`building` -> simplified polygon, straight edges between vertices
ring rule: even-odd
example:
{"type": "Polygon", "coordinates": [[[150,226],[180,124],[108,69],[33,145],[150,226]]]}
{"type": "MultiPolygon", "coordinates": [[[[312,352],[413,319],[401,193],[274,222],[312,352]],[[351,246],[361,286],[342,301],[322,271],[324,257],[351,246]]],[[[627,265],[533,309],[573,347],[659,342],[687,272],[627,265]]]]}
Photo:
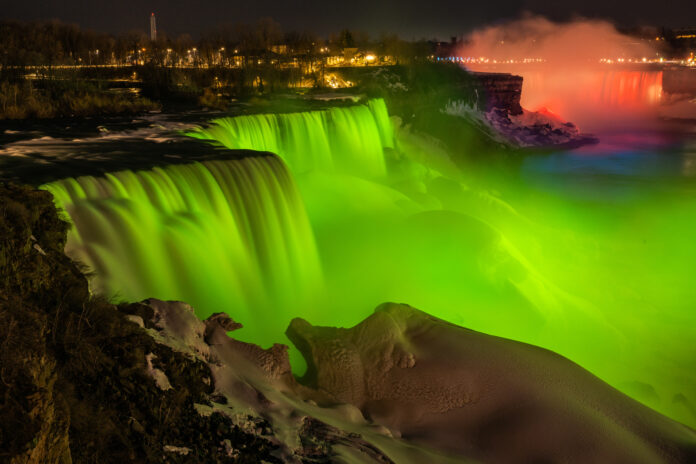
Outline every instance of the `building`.
{"type": "Polygon", "coordinates": [[[156,29],[156,20],[154,12],[152,14],[151,12],[150,23],[150,37],[152,41],[156,41],[157,32],[156,29]]]}

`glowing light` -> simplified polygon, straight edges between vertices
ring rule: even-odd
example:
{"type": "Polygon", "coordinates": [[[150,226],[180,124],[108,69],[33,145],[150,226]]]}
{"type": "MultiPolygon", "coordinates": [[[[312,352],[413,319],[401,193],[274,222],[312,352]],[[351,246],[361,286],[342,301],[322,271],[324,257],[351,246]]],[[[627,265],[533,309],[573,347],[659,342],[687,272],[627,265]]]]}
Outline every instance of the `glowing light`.
{"type": "MultiPolygon", "coordinates": [[[[696,324],[692,301],[696,301],[693,274],[696,246],[689,231],[696,227],[694,198],[672,188],[624,198],[619,202],[578,202],[573,190],[576,180],[565,177],[550,195],[513,178],[503,183],[503,193],[494,196],[466,181],[466,173],[447,163],[435,163],[437,147],[409,135],[387,167],[385,153],[395,148],[393,129],[383,101],[373,101],[368,105],[305,113],[254,115],[223,119],[189,134],[224,146],[274,152],[283,158],[252,158],[246,162],[216,162],[63,181],[48,187],[74,220],[68,244],[108,272],[98,272],[118,295],[133,300],[150,296],[190,301],[200,316],[226,309],[246,326],[239,334],[261,344],[277,343],[290,317],[303,316],[320,325],[350,326],[362,319],[383,301],[405,301],[442,318],[478,330],[540,345],[562,353],[616,386],[639,382],[661,393],[647,403],[668,414],[686,414],[681,404],[659,400],[693,388],[696,379],[691,352],[696,324]],[[314,236],[320,253],[326,288],[300,276],[316,276],[314,236]],[[298,292],[318,300],[299,305],[298,292]],[[99,233],[82,233],[94,227],[99,233]]],[[[631,94],[656,91],[658,74],[607,72],[598,88],[631,94]]],[[[467,132],[455,140],[472,140],[475,132],[467,132]]],[[[573,79],[574,93],[588,99],[573,79]]],[[[598,188],[597,196],[612,193],[598,188]]]]}

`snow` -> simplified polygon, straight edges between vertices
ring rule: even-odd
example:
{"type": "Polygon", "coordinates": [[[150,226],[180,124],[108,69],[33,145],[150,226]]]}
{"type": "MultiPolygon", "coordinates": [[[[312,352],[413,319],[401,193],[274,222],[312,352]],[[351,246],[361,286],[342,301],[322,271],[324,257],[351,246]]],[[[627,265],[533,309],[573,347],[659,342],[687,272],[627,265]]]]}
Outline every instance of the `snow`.
{"type": "MultiPolygon", "coordinates": [[[[208,364],[212,372],[215,389],[209,404],[194,405],[201,415],[224,413],[243,430],[262,436],[279,447],[275,454],[284,462],[300,462],[306,426],[317,426],[322,440],[332,440],[336,462],[383,462],[383,456],[402,464],[489,462],[576,462],[677,463],[694,456],[696,433],[625,396],[569,360],[544,349],[458,327],[410,307],[391,303],[378,307],[373,315],[351,329],[316,327],[300,319],[293,320],[287,333],[301,348],[309,366],[316,368],[316,385],[300,385],[291,374],[286,347],[278,344],[267,350],[229,337],[226,332],[242,327],[222,312],[200,322],[188,304],[151,300],[144,302],[153,309],[156,328],[147,330],[156,340],[208,364]],[[226,404],[212,400],[223,396],[226,404]]],[[[148,372],[165,382],[152,366],[152,356],[148,356],[148,372]]]]}
{"type": "Polygon", "coordinates": [[[493,139],[506,145],[520,147],[548,147],[588,143],[595,140],[592,136],[580,133],[579,129],[572,123],[565,121],[545,108],[538,111],[523,110],[521,115],[511,115],[507,111],[495,108],[485,112],[471,104],[461,101],[450,101],[443,110],[444,113],[465,119],[492,135],[493,139]]]}

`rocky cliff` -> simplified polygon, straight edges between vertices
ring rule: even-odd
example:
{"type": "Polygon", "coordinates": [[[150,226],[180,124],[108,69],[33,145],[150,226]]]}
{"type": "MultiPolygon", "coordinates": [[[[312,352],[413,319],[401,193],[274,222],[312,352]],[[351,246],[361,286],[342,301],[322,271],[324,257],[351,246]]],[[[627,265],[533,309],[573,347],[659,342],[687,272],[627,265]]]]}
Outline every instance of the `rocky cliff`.
{"type": "Polygon", "coordinates": [[[68,225],[59,219],[49,193],[22,187],[0,186],[0,391],[0,461],[9,463],[220,462],[232,454],[235,462],[282,462],[272,456],[273,445],[254,430],[246,432],[224,415],[201,416],[193,405],[206,402],[213,390],[210,367],[156,341],[127,313],[147,311],[138,305],[116,306],[89,296],[86,278],[63,253],[68,225]],[[162,388],[149,373],[160,368],[166,373],[170,388],[162,388]]]}
{"type": "Polygon", "coordinates": [[[479,84],[482,94],[479,100],[480,109],[484,111],[497,110],[503,110],[507,112],[511,115],[521,115],[523,111],[520,103],[523,84],[523,77],[504,73],[488,73],[474,72],[472,74],[475,80],[479,84]]]}

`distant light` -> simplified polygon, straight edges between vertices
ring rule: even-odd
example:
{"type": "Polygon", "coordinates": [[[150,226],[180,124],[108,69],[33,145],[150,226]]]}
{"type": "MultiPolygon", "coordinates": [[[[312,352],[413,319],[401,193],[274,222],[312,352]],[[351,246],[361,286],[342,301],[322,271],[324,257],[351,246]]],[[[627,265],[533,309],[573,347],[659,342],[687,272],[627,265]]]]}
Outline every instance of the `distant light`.
{"type": "Polygon", "coordinates": [[[365,56],[366,61],[371,62],[375,60],[376,59],[375,55],[369,54],[365,56]]]}

